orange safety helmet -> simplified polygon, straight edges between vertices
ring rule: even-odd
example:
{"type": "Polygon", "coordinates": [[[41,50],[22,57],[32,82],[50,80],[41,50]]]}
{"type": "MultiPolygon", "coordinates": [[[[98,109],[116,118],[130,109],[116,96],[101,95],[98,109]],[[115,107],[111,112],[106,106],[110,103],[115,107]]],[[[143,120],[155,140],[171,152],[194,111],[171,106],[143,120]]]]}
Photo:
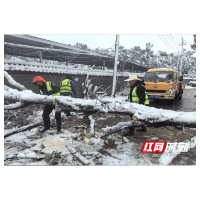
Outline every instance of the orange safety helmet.
{"type": "Polygon", "coordinates": [[[35,84],[37,81],[41,81],[45,83],[45,85],[47,81],[42,78],[43,77],[37,76],[35,77],[34,77],[32,82],[35,86],[39,87],[35,84]]]}

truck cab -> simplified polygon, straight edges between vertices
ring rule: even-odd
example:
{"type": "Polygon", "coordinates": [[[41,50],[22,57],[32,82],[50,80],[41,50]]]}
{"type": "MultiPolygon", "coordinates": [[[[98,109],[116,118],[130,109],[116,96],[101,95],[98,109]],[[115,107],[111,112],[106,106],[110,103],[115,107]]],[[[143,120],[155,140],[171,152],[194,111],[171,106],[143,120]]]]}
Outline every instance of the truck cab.
{"type": "Polygon", "coordinates": [[[161,99],[170,100],[170,101],[172,105],[174,104],[176,99],[177,99],[181,100],[182,96],[183,90],[185,86],[186,85],[181,82],[183,80],[183,76],[179,76],[179,74],[177,70],[171,69],[163,69],[159,68],[161,69],[151,69],[146,72],[144,76],[144,79],[146,91],[149,99],[161,99]]]}

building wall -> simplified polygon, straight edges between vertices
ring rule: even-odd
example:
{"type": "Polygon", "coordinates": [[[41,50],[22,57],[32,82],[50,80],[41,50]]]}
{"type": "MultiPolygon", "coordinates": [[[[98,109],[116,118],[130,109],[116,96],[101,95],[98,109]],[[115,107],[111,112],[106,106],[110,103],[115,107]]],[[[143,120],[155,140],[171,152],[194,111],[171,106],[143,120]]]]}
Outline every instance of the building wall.
{"type": "MultiPolygon", "coordinates": [[[[58,85],[65,77],[65,75],[61,74],[56,74],[50,73],[52,74],[47,73],[35,72],[13,71],[11,71],[7,70],[8,74],[11,75],[14,80],[19,83],[23,85],[28,89],[31,90],[36,93],[40,93],[39,92],[38,88],[34,85],[33,86],[32,81],[35,76],[39,76],[43,77],[46,81],[52,81],[58,85]]],[[[103,90],[110,86],[112,87],[113,76],[89,76],[89,79],[91,79],[91,84],[93,84],[93,88],[94,90],[94,86],[101,86],[103,90]]],[[[78,98],[83,98],[82,89],[82,83],[84,83],[86,78],[86,75],[71,75],[74,81],[76,87],[77,97],[78,98]]],[[[128,78],[126,77],[118,77],[116,88],[117,92],[121,90],[126,86],[126,82],[123,81],[128,78]]],[[[6,78],[4,78],[4,84],[12,88],[13,88],[17,89],[8,82],[6,78]]]]}

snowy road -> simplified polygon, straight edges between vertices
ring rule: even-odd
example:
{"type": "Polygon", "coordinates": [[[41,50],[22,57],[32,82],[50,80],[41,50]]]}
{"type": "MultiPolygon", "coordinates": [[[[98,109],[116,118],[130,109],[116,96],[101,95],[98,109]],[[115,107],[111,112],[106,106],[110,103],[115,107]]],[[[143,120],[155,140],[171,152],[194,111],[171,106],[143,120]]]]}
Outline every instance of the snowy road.
{"type": "Polygon", "coordinates": [[[184,89],[182,99],[179,101],[178,99],[173,106],[171,106],[169,101],[165,100],[156,100],[150,99],[150,104],[149,106],[157,108],[168,109],[166,110],[183,111],[189,112],[192,111],[196,111],[196,98],[194,97],[196,94],[196,88],[187,88],[189,89],[184,89]]]}

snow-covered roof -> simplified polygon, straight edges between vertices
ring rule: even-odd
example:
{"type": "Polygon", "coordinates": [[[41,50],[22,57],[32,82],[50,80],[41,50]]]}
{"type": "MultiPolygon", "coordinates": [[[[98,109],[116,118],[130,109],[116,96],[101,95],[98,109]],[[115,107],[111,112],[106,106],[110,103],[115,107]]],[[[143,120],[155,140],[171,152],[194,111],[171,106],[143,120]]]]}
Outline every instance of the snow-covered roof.
{"type": "MultiPolygon", "coordinates": [[[[42,53],[42,59],[58,61],[62,61],[79,64],[93,65],[98,66],[102,66],[105,64],[106,67],[114,66],[114,62],[115,56],[110,54],[103,54],[99,52],[78,48],[63,44],[56,42],[51,41],[36,37],[22,34],[4,34],[4,54],[11,55],[28,57],[35,58],[39,58],[39,52],[42,53]]],[[[150,68],[149,67],[136,61],[125,60],[126,64],[128,68],[134,67],[135,70],[140,71],[144,71],[150,68]]],[[[125,61],[119,57],[118,60],[121,61],[125,61]]]]}
{"type": "MultiPolygon", "coordinates": [[[[29,62],[22,61],[4,60],[4,68],[5,70],[18,71],[24,71],[49,73],[64,74],[80,75],[84,75],[88,74],[88,69],[82,68],[74,68],[73,66],[59,65],[45,64],[29,62]]],[[[91,70],[90,71],[90,75],[99,76],[113,76],[113,70],[97,70],[93,69],[91,70]]],[[[117,76],[128,77],[133,73],[132,73],[128,72],[117,72],[117,76]]],[[[144,73],[135,73],[133,74],[139,75],[137,76],[143,77],[144,75],[144,73]]]]}
{"type": "Polygon", "coordinates": [[[151,68],[153,69],[149,69],[148,72],[153,71],[178,71],[174,69],[164,68],[151,68]]]}

